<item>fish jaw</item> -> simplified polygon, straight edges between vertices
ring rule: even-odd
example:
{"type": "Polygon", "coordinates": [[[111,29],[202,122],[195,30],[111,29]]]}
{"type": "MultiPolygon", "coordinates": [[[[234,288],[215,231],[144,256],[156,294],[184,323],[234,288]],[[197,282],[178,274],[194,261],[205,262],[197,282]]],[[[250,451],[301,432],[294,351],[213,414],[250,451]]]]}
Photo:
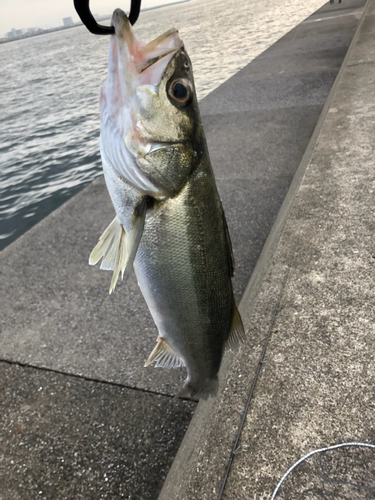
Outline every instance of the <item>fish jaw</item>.
{"type": "Polygon", "coordinates": [[[112,24],[115,29],[115,34],[111,36],[108,63],[108,76],[100,91],[100,107],[101,115],[110,119],[111,125],[116,127],[123,135],[132,128],[133,135],[137,135],[136,112],[140,105],[137,95],[137,91],[142,85],[155,90],[159,84],[166,67],[176,51],[183,45],[176,29],[172,29],[148,44],[136,38],[131,25],[125,13],[120,9],[115,9],[112,18],[112,24]]]}
{"type": "Polygon", "coordinates": [[[112,19],[112,24],[115,29],[115,35],[111,38],[117,40],[117,49],[120,56],[120,68],[124,70],[129,80],[140,81],[141,84],[158,85],[166,67],[173,54],[183,45],[176,29],[172,28],[162,35],[147,44],[136,38],[129,20],[124,12],[120,9],[116,9],[113,14],[112,19]]]}
{"type": "Polygon", "coordinates": [[[187,181],[199,153],[199,147],[193,144],[201,133],[201,127],[196,117],[199,113],[196,98],[191,63],[176,29],[171,29],[153,41],[147,44],[137,39],[126,16],[121,10],[117,9],[114,13],[112,23],[115,28],[115,34],[111,36],[108,64],[108,76],[100,91],[101,133],[100,145],[103,161],[120,177],[140,192],[144,194],[160,200],[175,196],[187,181]],[[188,106],[176,104],[171,97],[171,87],[176,80],[184,82],[191,98],[188,106]]]}
{"type": "Polygon", "coordinates": [[[111,36],[111,42],[108,63],[108,76],[107,81],[119,83],[122,96],[122,103],[128,99],[132,99],[139,85],[149,85],[154,87],[158,86],[165,69],[173,55],[182,45],[182,42],[176,29],[171,29],[148,44],[136,38],[131,25],[125,13],[120,9],[116,9],[113,14],[112,19],[112,24],[115,29],[115,34],[111,36]]]}

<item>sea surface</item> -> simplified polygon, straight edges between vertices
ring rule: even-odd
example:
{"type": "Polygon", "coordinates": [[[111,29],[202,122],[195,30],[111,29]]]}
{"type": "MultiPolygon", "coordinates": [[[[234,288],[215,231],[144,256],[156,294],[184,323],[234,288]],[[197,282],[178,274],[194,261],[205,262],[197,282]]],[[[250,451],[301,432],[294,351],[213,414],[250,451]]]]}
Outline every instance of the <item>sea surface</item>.
{"type": "MultiPolygon", "coordinates": [[[[98,91],[106,75],[109,36],[93,36],[83,26],[0,45],[0,103],[1,107],[0,134],[0,251],[102,173],[98,141],[99,128],[98,91]]],[[[323,0],[241,0],[191,0],[185,3],[143,12],[135,26],[136,35],[147,42],[172,27],[179,30],[193,64],[198,98],[202,98],[239,70],[325,3],[323,0]]]]}

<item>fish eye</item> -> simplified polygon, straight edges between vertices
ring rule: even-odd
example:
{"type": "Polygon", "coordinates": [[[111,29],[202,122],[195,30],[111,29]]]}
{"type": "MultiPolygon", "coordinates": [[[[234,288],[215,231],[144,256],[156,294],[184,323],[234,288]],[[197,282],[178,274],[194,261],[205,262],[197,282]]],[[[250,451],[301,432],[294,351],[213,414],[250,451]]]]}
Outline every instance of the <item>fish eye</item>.
{"type": "Polygon", "coordinates": [[[173,102],[181,106],[185,106],[190,103],[192,93],[191,89],[190,84],[186,79],[179,78],[171,82],[169,86],[168,93],[173,102]]]}
{"type": "Polygon", "coordinates": [[[188,93],[188,91],[186,87],[181,83],[180,82],[176,82],[173,87],[172,90],[172,92],[175,98],[178,99],[185,99],[188,93]]]}

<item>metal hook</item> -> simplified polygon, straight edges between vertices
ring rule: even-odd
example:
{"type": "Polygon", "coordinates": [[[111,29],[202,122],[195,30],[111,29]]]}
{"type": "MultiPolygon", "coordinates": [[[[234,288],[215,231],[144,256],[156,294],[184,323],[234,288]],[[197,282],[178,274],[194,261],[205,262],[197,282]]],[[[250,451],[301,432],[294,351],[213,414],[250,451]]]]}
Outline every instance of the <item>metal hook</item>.
{"type": "MultiPolygon", "coordinates": [[[[91,13],[89,5],[89,0],[74,0],[74,5],[77,12],[80,18],[83,23],[91,33],[98,35],[115,34],[114,26],[103,26],[98,24],[95,19],[91,13]]],[[[139,16],[141,4],[141,0],[131,0],[131,7],[130,12],[128,17],[131,24],[134,25],[137,20],[139,16]]]]}

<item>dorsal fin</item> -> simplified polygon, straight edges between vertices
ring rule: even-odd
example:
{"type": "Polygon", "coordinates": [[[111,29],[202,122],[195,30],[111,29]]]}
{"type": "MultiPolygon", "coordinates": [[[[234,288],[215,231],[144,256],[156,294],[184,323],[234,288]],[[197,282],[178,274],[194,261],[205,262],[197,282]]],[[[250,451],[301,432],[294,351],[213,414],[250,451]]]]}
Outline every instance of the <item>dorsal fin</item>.
{"type": "Polygon", "coordinates": [[[167,343],[164,338],[160,337],[159,336],[157,344],[151,353],[149,357],[144,366],[147,366],[153,362],[156,361],[155,367],[174,368],[184,366],[184,362],[172,349],[167,343]]]}
{"type": "Polygon", "coordinates": [[[244,342],[245,338],[245,333],[243,324],[237,307],[235,303],[234,307],[234,311],[232,321],[231,329],[227,340],[225,345],[225,349],[228,350],[238,347],[240,343],[244,342]]]}
{"type": "Polygon", "coordinates": [[[222,211],[222,214],[225,232],[227,247],[227,249],[229,254],[229,258],[230,276],[233,277],[235,269],[235,263],[232,245],[231,241],[228,227],[225,216],[224,211],[222,211]]]}

